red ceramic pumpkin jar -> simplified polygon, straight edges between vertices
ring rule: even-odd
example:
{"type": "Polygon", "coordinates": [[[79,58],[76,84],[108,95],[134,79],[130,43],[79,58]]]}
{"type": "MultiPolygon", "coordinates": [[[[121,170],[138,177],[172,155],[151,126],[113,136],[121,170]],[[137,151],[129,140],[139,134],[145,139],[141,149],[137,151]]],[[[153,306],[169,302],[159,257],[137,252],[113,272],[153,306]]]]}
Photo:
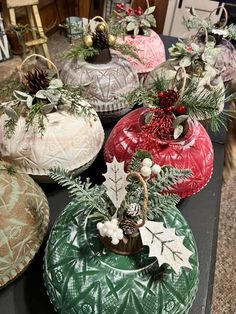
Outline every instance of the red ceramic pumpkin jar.
{"type": "Polygon", "coordinates": [[[141,126],[144,125],[144,116],[152,109],[148,108],[141,108],[133,111],[128,114],[119,121],[113,129],[105,145],[104,154],[106,162],[111,162],[114,156],[116,157],[119,162],[124,161],[126,169],[134,153],[138,149],[144,149],[149,151],[152,155],[153,161],[161,166],[168,165],[181,169],[190,169],[192,172],[192,176],[176,185],[170,192],[178,194],[182,198],[188,197],[200,191],[209,181],[211,177],[213,168],[213,150],[211,141],[204,127],[196,120],[188,119],[186,132],[182,137],[176,140],[161,140],[156,136],[155,140],[151,144],[143,134],[141,126]]]}

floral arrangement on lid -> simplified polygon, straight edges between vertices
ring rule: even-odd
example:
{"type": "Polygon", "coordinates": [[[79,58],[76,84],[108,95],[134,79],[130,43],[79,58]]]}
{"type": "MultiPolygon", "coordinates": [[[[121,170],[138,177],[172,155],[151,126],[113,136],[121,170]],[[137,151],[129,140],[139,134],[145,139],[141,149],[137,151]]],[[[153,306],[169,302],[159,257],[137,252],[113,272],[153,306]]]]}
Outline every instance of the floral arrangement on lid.
{"type": "Polygon", "coordinates": [[[185,24],[189,31],[193,29],[197,29],[200,27],[206,28],[206,35],[203,34],[198,34],[198,38],[199,42],[204,42],[207,35],[213,46],[214,44],[219,50],[219,54],[217,55],[217,59],[214,65],[217,70],[221,73],[224,82],[234,79],[236,74],[236,51],[234,47],[230,41],[236,40],[236,25],[233,24],[227,25],[228,18],[228,14],[226,9],[223,6],[222,8],[224,12],[225,18],[220,20],[216,24],[212,20],[212,15],[215,10],[213,10],[207,18],[203,19],[199,18],[196,14],[194,9],[192,7],[189,11],[190,17],[184,19],[183,23],[185,24]]]}
{"type": "MultiPolygon", "coordinates": [[[[2,102],[0,110],[1,115],[5,113],[8,118],[5,122],[4,129],[5,127],[5,134],[10,138],[14,133],[19,118],[24,117],[26,122],[25,125],[27,131],[32,128],[43,136],[45,129],[45,120],[47,120],[47,114],[57,111],[66,111],[69,113],[80,116],[91,118],[95,121],[98,118],[91,105],[81,97],[81,89],[70,88],[69,86],[65,86],[59,78],[59,75],[57,70],[58,78],[49,77],[49,73],[46,71],[35,67],[33,70],[29,70],[26,74],[22,74],[20,81],[17,81],[17,90],[8,90],[10,100],[2,102]]],[[[39,55],[31,55],[25,59],[21,66],[30,58],[39,55]]]]}
{"type": "Polygon", "coordinates": [[[134,155],[129,167],[129,173],[124,173],[124,162],[119,163],[114,157],[113,163],[107,163],[107,171],[103,185],[91,187],[91,183],[83,183],[78,179],[74,179],[69,175],[63,171],[58,169],[52,170],[51,177],[60,184],[67,187],[76,200],[78,198],[89,204],[91,211],[89,218],[98,222],[97,227],[102,243],[111,250],[122,255],[128,255],[133,254],[142,250],[144,245],[149,246],[149,256],[155,256],[158,260],[159,267],[164,263],[169,264],[177,274],[182,267],[191,268],[188,260],[192,253],[184,246],[182,237],[178,237],[172,229],[164,227],[163,223],[158,222],[158,217],[159,213],[170,208],[175,208],[180,199],[177,195],[173,195],[168,194],[168,188],[190,176],[191,172],[187,170],[179,170],[170,166],[161,167],[157,164],[153,164],[152,157],[148,152],[138,150],[134,155]],[[154,237],[158,229],[161,234],[160,237],[154,237]],[[175,246],[178,242],[178,253],[175,246]],[[160,249],[164,245],[166,250],[160,249]],[[166,246],[167,237],[169,245],[166,246]],[[171,257],[168,251],[172,251],[171,257]]]}
{"type": "Polygon", "coordinates": [[[119,3],[116,5],[116,9],[113,13],[110,19],[109,24],[112,33],[118,35],[122,35],[131,34],[135,36],[138,35],[145,35],[149,36],[151,32],[151,27],[156,27],[156,20],[153,14],[156,8],[155,6],[149,7],[149,3],[147,1],[147,8],[144,12],[140,6],[135,9],[132,8],[132,1],[130,5],[128,5],[123,3],[119,3]]]}
{"type": "Polygon", "coordinates": [[[117,51],[124,55],[126,55],[139,60],[136,49],[130,45],[123,43],[118,43],[115,35],[111,32],[110,28],[103,18],[99,16],[92,18],[86,28],[83,28],[81,31],[83,35],[81,39],[76,42],[69,50],[62,54],[65,59],[82,58],[88,62],[95,63],[106,63],[111,60],[110,49],[116,50],[117,51]],[[104,54],[105,51],[106,55],[102,57],[102,61],[98,62],[97,61],[99,55],[104,54]],[[97,24],[96,20],[101,20],[97,24]],[[95,23],[95,27],[93,24],[95,23]]]}
{"type": "MultiPolygon", "coordinates": [[[[226,9],[222,7],[224,11],[225,15],[225,19],[217,22],[218,23],[214,23],[212,20],[212,14],[213,14],[215,10],[212,11],[208,17],[204,18],[199,18],[196,13],[194,8],[191,8],[188,10],[189,16],[188,18],[184,18],[183,22],[189,31],[193,29],[198,29],[202,27],[206,28],[207,31],[209,35],[210,35],[215,39],[215,43],[218,44],[221,40],[223,38],[230,40],[236,40],[236,27],[234,24],[226,25],[227,23],[228,15],[226,9]]],[[[217,8],[217,10],[219,9],[221,8],[217,8]]]]}
{"type": "MultiPolygon", "coordinates": [[[[179,39],[177,43],[172,45],[169,49],[171,60],[177,60],[180,67],[185,67],[187,74],[194,75],[199,77],[203,77],[209,65],[213,67],[215,64],[218,55],[220,51],[218,48],[215,48],[215,43],[207,40],[204,44],[196,42],[196,36],[193,38],[188,38],[184,40],[179,39]]],[[[200,28],[197,34],[205,34],[204,28],[200,28]]]]}
{"type": "MultiPolygon", "coordinates": [[[[144,118],[144,123],[142,127],[143,135],[147,137],[147,141],[155,140],[157,135],[159,139],[166,140],[172,140],[184,136],[187,131],[188,124],[186,123],[189,118],[192,119],[203,120],[207,119],[213,131],[217,131],[222,123],[222,117],[219,116],[221,101],[224,91],[220,88],[214,89],[209,93],[206,94],[202,88],[196,95],[196,91],[199,81],[198,77],[192,79],[188,81],[186,74],[185,67],[180,67],[177,72],[174,80],[169,81],[165,78],[155,78],[152,89],[147,90],[146,88],[141,85],[127,96],[128,102],[147,107],[150,107],[150,109],[144,118]]],[[[227,98],[227,101],[233,97],[233,95],[227,98]]]]}

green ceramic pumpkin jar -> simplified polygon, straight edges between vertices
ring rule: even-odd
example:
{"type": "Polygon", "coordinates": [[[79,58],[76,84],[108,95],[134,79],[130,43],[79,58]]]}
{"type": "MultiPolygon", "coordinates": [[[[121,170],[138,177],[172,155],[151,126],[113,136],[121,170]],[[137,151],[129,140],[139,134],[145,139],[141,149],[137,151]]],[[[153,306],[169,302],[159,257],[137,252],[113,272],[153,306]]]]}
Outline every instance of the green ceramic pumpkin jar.
{"type": "Polygon", "coordinates": [[[108,314],[112,313],[121,314],[148,314],[152,313],[161,314],[186,314],[191,306],[197,292],[199,271],[196,244],[188,224],[177,209],[168,209],[158,215],[158,221],[163,222],[165,227],[175,228],[177,236],[185,236],[184,245],[193,253],[189,260],[192,269],[182,268],[178,275],[166,264],[159,267],[156,257],[148,257],[148,248],[144,246],[144,250],[133,255],[127,256],[116,254],[104,246],[100,240],[96,228],[96,223],[89,216],[92,210],[86,202],[81,200],[77,202],[71,202],[65,209],[57,220],[53,228],[48,241],[45,255],[44,272],[45,283],[49,297],[57,312],[63,314],[83,313],[88,314],[108,314]]]}

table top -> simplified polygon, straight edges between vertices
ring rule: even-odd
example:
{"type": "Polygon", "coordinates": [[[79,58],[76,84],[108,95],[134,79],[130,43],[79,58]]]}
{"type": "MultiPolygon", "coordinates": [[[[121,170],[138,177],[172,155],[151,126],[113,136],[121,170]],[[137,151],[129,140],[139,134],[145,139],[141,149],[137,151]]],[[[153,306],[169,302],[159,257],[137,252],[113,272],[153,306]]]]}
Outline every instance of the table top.
{"type": "MultiPolygon", "coordinates": [[[[197,194],[181,202],[179,207],[183,215],[189,224],[195,237],[199,253],[200,273],[200,281],[197,295],[189,314],[210,314],[210,310],[214,275],[214,269],[215,265],[219,210],[220,206],[220,199],[222,180],[222,175],[224,156],[224,148],[222,144],[224,141],[224,131],[217,135],[212,135],[215,158],[214,159],[214,169],[212,177],[207,186],[197,194]]],[[[0,314],[53,314],[55,313],[47,295],[43,282],[42,273],[43,258],[46,242],[46,238],[40,250],[24,274],[15,281],[0,291],[0,314]]],[[[66,190],[54,184],[42,186],[48,198],[50,209],[50,221],[49,230],[50,230],[56,218],[69,202],[68,194],[66,190]]],[[[90,176],[94,182],[99,183],[103,180],[102,175],[106,170],[102,152],[101,152],[92,166],[82,176],[85,177],[90,176]]],[[[177,42],[175,38],[162,36],[165,46],[169,47],[172,43],[177,42]]],[[[110,132],[111,127],[106,127],[106,135],[110,132]]]]}

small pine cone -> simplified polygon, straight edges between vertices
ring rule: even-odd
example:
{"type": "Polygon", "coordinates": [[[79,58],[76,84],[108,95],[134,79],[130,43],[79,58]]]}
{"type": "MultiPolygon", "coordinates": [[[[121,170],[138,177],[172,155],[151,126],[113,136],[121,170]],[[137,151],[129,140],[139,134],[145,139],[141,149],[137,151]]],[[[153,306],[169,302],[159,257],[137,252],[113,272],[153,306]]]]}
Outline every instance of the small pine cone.
{"type": "Polygon", "coordinates": [[[102,50],[108,48],[109,48],[108,37],[107,31],[102,31],[96,30],[96,31],[93,35],[93,47],[96,49],[102,50]]]}
{"type": "Polygon", "coordinates": [[[128,208],[127,213],[127,215],[131,217],[135,217],[138,216],[138,215],[140,211],[140,205],[136,203],[131,203],[128,208]]]}
{"type": "Polygon", "coordinates": [[[159,102],[161,106],[170,106],[174,104],[177,100],[178,99],[178,95],[175,90],[168,90],[163,92],[163,96],[160,98],[159,102]]]}
{"type": "Polygon", "coordinates": [[[123,230],[124,235],[128,236],[133,234],[136,230],[136,227],[134,222],[130,219],[124,219],[119,223],[119,227],[123,230]]]}
{"type": "Polygon", "coordinates": [[[46,71],[35,68],[33,71],[28,71],[23,80],[23,84],[27,87],[30,94],[35,94],[40,90],[44,90],[48,88],[49,84],[48,74],[46,71]]]}

